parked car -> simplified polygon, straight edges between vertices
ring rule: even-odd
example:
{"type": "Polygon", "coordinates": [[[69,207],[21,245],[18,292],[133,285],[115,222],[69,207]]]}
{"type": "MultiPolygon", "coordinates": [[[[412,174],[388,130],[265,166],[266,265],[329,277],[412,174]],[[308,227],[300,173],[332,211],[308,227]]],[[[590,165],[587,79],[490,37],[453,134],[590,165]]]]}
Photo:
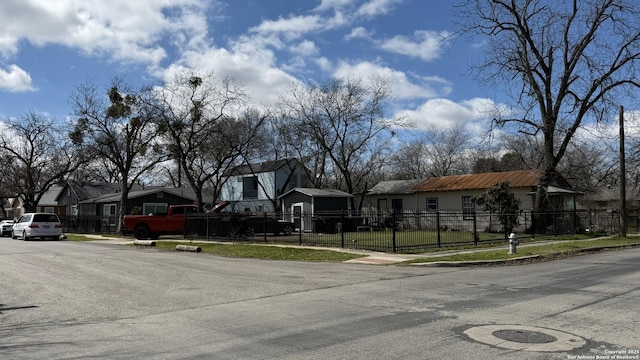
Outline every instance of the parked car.
{"type": "Polygon", "coordinates": [[[11,234],[13,239],[21,238],[26,241],[35,238],[48,239],[59,239],[62,233],[62,225],[57,215],[48,213],[24,213],[13,225],[11,234]]]}
{"type": "Polygon", "coordinates": [[[1,236],[10,236],[13,227],[14,221],[12,220],[4,220],[0,221],[0,226],[1,236]]]}
{"type": "Polygon", "coordinates": [[[290,236],[295,228],[295,224],[291,222],[279,220],[271,217],[255,216],[251,216],[242,218],[241,219],[242,228],[244,235],[252,236],[259,233],[271,233],[275,235],[281,234],[290,236]]]}

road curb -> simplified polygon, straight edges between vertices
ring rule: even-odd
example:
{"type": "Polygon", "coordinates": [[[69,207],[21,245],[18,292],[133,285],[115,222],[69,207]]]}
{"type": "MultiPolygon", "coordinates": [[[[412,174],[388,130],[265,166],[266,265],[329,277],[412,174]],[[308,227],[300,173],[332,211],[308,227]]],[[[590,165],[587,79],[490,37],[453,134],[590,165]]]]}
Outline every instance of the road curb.
{"type": "Polygon", "coordinates": [[[441,261],[435,262],[413,263],[409,265],[414,266],[420,266],[443,267],[461,267],[468,266],[491,265],[499,265],[509,263],[525,261],[541,259],[545,257],[541,255],[532,255],[521,257],[508,259],[490,260],[466,261],[441,261]]]}
{"type": "Polygon", "coordinates": [[[197,246],[183,245],[177,245],[176,247],[176,251],[197,252],[195,253],[198,253],[202,251],[202,249],[201,248],[197,246]]]}
{"type": "Polygon", "coordinates": [[[552,260],[556,258],[572,254],[577,254],[579,255],[599,252],[609,250],[632,248],[640,247],[640,243],[631,243],[631,244],[603,246],[581,249],[577,249],[566,252],[561,252],[544,255],[536,255],[526,256],[508,259],[490,260],[466,261],[438,261],[434,262],[412,263],[408,265],[415,266],[446,267],[484,266],[491,265],[501,265],[521,262],[525,262],[533,260],[543,260],[545,259],[552,260]]]}
{"type": "Polygon", "coordinates": [[[134,240],[133,243],[134,245],[143,246],[156,246],[156,242],[155,241],[147,240],[134,240]]]}

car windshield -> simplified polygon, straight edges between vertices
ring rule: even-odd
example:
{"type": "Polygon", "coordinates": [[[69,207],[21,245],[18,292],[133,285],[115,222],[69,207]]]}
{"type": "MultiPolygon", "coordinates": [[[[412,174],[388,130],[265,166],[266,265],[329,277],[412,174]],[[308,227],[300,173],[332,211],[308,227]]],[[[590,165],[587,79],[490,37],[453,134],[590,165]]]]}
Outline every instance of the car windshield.
{"type": "Polygon", "coordinates": [[[58,219],[56,215],[54,214],[36,214],[33,221],[36,222],[58,222],[58,219]]]}

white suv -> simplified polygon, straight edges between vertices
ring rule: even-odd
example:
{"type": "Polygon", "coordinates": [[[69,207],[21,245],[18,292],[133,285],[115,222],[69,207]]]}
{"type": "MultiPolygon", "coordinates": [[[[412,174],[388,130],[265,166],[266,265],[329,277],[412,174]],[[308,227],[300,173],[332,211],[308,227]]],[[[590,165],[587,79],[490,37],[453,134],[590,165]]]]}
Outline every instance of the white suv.
{"type": "Polygon", "coordinates": [[[0,226],[1,236],[10,236],[14,222],[13,220],[3,220],[1,221],[0,222],[0,226]]]}
{"type": "Polygon", "coordinates": [[[49,238],[54,240],[59,239],[62,233],[62,225],[57,215],[48,213],[25,213],[14,223],[12,231],[12,239],[22,238],[24,241],[35,238],[39,238],[44,239],[49,238]]]}

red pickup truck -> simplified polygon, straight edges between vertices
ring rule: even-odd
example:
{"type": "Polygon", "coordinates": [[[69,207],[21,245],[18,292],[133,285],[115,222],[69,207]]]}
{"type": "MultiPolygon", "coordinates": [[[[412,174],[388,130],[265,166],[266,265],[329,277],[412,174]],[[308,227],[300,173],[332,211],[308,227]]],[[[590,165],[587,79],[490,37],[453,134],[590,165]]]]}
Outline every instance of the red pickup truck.
{"type": "MultiPolygon", "coordinates": [[[[123,234],[132,234],[138,239],[156,239],[161,235],[168,235],[183,234],[185,229],[184,219],[186,214],[191,213],[197,213],[199,208],[195,205],[170,205],[167,214],[131,215],[125,215],[123,218],[123,234]]],[[[218,204],[208,212],[219,212],[229,203],[225,201],[218,204]]]]}

